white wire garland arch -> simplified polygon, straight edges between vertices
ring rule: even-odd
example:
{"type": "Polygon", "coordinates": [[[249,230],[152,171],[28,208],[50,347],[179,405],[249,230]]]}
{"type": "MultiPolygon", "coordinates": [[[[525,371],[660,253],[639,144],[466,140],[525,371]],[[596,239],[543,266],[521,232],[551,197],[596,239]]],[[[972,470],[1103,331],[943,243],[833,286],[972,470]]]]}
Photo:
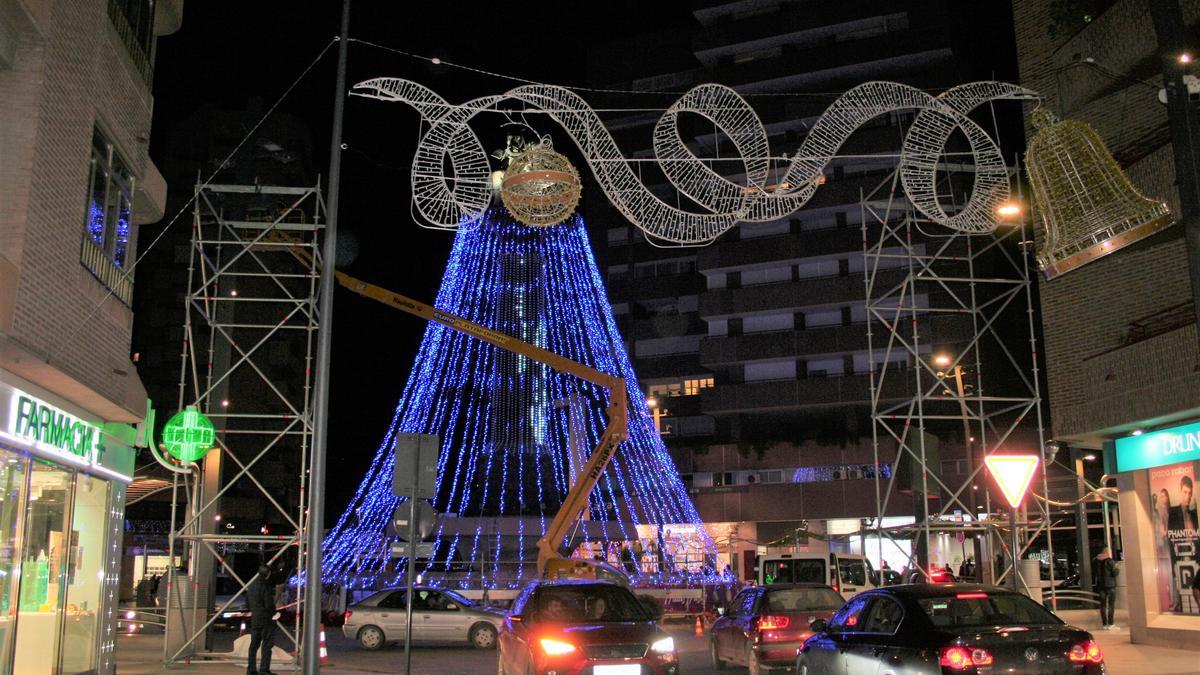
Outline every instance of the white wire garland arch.
{"type": "Polygon", "coordinates": [[[376,78],[354,85],[351,94],[412,105],[427,124],[412,162],[411,177],[414,204],[421,215],[435,228],[454,229],[477,220],[491,203],[491,168],[486,150],[469,124],[476,115],[507,99],[516,99],[544,113],[562,127],[576,144],[608,199],[628,220],[653,238],[681,245],[707,244],[740,222],[761,222],[782,218],[800,209],[815,194],[824,170],[848,137],[858,128],[879,115],[901,110],[918,110],[902,144],[898,166],[903,187],[914,207],[933,221],[960,232],[985,233],[996,228],[995,209],[1010,197],[1006,166],[996,142],[966,114],[982,104],[999,99],[1037,99],[1034,92],[1012,84],[992,81],[966,83],[934,96],[904,84],[877,81],[857,85],[835,100],[816,121],[775,188],[767,190],[770,165],[767,132],[755,112],[735,90],[719,84],[702,84],[687,92],[665,111],[653,128],[655,159],[673,186],[708,212],[696,213],[667,204],[644,185],[595,111],[576,92],[555,85],[533,84],[454,105],[419,83],[399,78],[376,78]],[[715,172],[686,146],[677,123],[683,112],[707,118],[732,141],[744,165],[745,184],[736,183],[715,172]],[[974,167],[973,192],[962,209],[950,215],[939,204],[935,186],[939,159],[953,131],[960,130],[970,144],[974,167]]]}

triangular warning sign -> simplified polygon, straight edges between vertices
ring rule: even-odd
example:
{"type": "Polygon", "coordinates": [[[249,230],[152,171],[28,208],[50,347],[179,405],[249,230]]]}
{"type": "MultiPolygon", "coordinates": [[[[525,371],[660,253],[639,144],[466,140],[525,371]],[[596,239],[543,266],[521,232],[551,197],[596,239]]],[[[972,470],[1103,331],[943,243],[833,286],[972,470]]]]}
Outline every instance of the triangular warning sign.
{"type": "Polygon", "coordinates": [[[1011,506],[1015,508],[1022,502],[1040,461],[1038,455],[992,455],[985,457],[984,461],[1011,506]]]}

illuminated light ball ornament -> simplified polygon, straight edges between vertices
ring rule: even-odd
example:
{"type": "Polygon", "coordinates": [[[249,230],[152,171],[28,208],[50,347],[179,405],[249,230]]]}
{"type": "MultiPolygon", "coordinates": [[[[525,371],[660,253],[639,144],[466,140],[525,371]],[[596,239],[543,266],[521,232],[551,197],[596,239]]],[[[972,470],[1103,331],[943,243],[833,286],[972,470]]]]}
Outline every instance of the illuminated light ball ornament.
{"type": "Polygon", "coordinates": [[[579,173],[567,158],[550,147],[549,137],[538,143],[514,150],[512,142],[507,152],[508,166],[503,178],[500,191],[502,202],[514,219],[525,225],[535,227],[547,227],[562,223],[574,212],[580,199],[581,185],[579,173]]]}
{"type": "Polygon", "coordinates": [[[204,457],[215,445],[215,427],[209,419],[194,408],[190,407],[171,416],[166,424],[163,433],[163,442],[169,454],[183,462],[194,462],[204,457]]]}

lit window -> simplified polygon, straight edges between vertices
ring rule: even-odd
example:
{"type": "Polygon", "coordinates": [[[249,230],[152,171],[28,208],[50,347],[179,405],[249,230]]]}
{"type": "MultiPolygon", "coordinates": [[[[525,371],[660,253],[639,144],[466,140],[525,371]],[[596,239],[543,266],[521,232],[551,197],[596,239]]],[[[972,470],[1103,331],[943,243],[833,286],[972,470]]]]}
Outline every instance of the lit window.
{"type": "Polygon", "coordinates": [[[709,378],[691,379],[684,380],[684,395],[698,395],[701,389],[706,388],[714,387],[714,379],[710,376],[709,378]]]}
{"type": "Polygon", "coordinates": [[[128,247],[132,214],[134,180],[127,166],[104,136],[97,130],[94,135],[92,148],[87,213],[85,219],[85,243],[90,242],[109,261],[118,267],[127,267],[128,247]]]}

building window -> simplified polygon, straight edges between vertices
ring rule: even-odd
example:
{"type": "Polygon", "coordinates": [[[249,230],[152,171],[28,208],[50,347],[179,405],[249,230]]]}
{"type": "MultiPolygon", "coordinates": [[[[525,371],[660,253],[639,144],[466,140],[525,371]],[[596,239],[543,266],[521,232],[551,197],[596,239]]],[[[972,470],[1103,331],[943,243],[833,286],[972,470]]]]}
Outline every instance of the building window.
{"type": "Polygon", "coordinates": [[[703,388],[710,388],[714,386],[714,378],[709,377],[698,379],[689,379],[684,381],[684,395],[698,395],[703,388]]]}
{"type": "Polygon", "coordinates": [[[86,267],[124,302],[128,304],[131,298],[131,280],[125,269],[130,261],[129,242],[133,204],[134,179],[128,166],[101,132],[96,130],[93,138],[81,260],[86,267]]]}

